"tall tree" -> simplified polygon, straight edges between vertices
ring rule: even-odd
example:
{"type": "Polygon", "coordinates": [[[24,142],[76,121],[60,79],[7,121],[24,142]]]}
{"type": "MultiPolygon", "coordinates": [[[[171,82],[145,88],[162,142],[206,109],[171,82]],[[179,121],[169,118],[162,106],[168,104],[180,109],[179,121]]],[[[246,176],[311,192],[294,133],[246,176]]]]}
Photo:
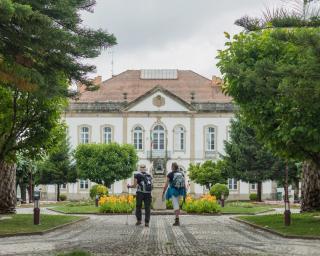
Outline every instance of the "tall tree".
{"type": "MultiPolygon", "coordinates": [[[[231,122],[230,136],[230,140],[225,142],[225,156],[223,156],[225,163],[225,167],[229,177],[237,178],[250,183],[257,183],[257,191],[258,201],[262,201],[262,182],[268,180],[276,180],[283,184],[286,161],[275,156],[262,144],[258,141],[254,130],[250,128],[239,113],[231,122]]],[[[294,163],[290,163],[290,181],[295,177],[297,168],[294,163]]]]}
{"type": "Polygon", "coordinates": [[[211,188],[211,186],[217,183],[221,183],[224,184],[227,182],[227,178],[224,172],[223,172],[225,168],[222,166],[224,165],[223,161],[220,160],[216,162],[210,161],[205,161],[205,162],[201,164],[199,163],[195,164],[191,163],[188,170],[189,174],[189,178],[193,181],[208,188],[211,188]]]}
{"type": "Polygon", "coordinates": [[[85,179],[89,179],[99,184],[103,184],[107,186],[112,185],[116,181],[124,179],[131,177],[132,173],[136,170],[137,166],[138,158],[136,151],[133,146],[128,144],[120,145],[116,143],[112,143],[108,144],[82,144],[78,146],[75,152],[76,165],[80,176],[85,179]]]}
{"type": "Polygon", "coordinates": [[[32,192],[35,184],[34,180],[34,176],[36,172],[36,168],[35,161],[32,160],[26,157],[24,157],[20,154],[17,154],[16,179],[16,185],[20,187],[21,195],[21,200],[22,204],[27,202],[26,198],[27,192],[28,191],[29,202],[32,202],[32,192]]]}
{"type": "MultiPolygon", "coordinates": [[[[242,113],[255,131],[260,141],[269,146],[273,152],[286,159],[293,159],[304,162],[302,198],[302,211],[320,209],[320,121],[320,90],[320,64],[320,32],[318,16],[310,16],[302,21],[306,26],[297,27],[292,20],[286,18],[286,23],[278,23],[282,16],[278,19],[269,18],[269,22],[264,23],[263,29],[248,33],[240,33],[226,43],[227,48],[219,53],[219,66],[225,78],[227,93],[232,96],[241,109],[242,113]],[[290,25],[292,29],[282,28],[283,24],[290,25]]],[[[287,14],[292,18],[297,16],[287,14]]]]}
{"type": "Polygon", "coordinates": [[[78,0],[74,1],[56,0],[41,1],[37,0],[0,0],[0,134],[0,213],[15,212],[15,160],[16,152],[19,151],[31,158],[37,155],[39,151],[46,149],[51,130],[57,125],[61,111],[65,106],[65,99],[68,94],[68,87],[71,81],[80,82],[87,85],[89,90],[94,87],[86,77],[87,73],[95,70],[95,66],[84,64],[83,60],[87,58],[93,58],[99,55],[101,49],[116,43],[115,37],[102,30],[94,30],[81,26],[80,11],[91,11],[96,1],[90,0],[78,0]]]}
{"type": "Polygon", "coordinates": [[[41,161],[37,165],[37,184],[57,184],[57,201],[60,201],[60,186],[63,184],[76,182],[77,177],[77,173],[75,165],[71,156],[70,147],[66,128],[63,126],[57,131],[60,133],[59,140],[55,146],[51,149],[49,154],[41,161]]]}

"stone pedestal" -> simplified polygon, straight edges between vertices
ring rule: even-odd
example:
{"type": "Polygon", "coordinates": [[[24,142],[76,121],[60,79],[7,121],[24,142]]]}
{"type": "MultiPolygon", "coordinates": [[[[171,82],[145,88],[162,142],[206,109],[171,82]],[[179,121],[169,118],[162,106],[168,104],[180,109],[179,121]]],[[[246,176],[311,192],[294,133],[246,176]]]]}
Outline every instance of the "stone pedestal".
{"type": "Polygon", "coordinates": [[[156,210],[165,210],[166,208],[166,202],[162,200],[162,195],[164,184],[165,186],[166,176],[164,175],[154,175],[153,178],[153,188],[152,192],[153,202],[153,209],[156,210]]]}

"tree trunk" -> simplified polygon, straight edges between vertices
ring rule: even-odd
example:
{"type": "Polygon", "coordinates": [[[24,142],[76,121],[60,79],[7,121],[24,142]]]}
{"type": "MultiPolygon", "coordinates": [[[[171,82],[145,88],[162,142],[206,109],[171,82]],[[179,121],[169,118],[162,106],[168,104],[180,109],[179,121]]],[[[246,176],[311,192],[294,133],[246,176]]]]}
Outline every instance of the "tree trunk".
{"type": "Polygon", "coordinates": [[[15,182],[16,178],[16,167],[14,164],[10,164],[3,161],[0,161],[0,214],[11,213],[15,213],[16,199],[16,186],[15,182]]]}
{"type": "Polygon", "coordinates": [[[33,201],[33,182],[32,177],[32,173],[30,170],[29,177],[29,187],[28,191],[29,195],[29,203],[32,203],[33,201]]]}
{"type": "Polygon", "coordinates": [[[303,166],[302,184],[301,207],[301,211],[305,212],[307,211],[311,211],[320,210],[320,171],[315,164],[314,164],[310,162],[305,162],[303,166]]]}
{"type": "Polygon", "coordinates": [[[299,180],[295,180],[293,186],[294,184],[294,202],[298,202],[299,200],[299,180]]]}
{"type": "Polygon", "coordinates": [[[26,199],[26,193],[27,185],[24,183],[20,183],[22,184],[18,184],[20,185],[21,193],[21,203],[25,204],[27,200],[26,199]]]}
{"type": "Polygon", "coordinates": [[[60,184],[57,184],[57,201],[60,201],[60,184]]]}
{"type": "Polygon", "coordinates": [[[257,185],[257,201],[260,202],[262,201],[262,182],[258,182],[257,185]]]}

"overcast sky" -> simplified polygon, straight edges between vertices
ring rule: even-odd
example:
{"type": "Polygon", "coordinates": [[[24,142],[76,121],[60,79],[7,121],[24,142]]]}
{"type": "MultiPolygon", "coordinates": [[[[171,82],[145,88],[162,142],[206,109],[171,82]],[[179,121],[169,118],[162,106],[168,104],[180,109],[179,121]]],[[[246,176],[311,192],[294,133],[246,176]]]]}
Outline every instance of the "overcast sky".
{"type": "MultiPolygon", "coordinates": [[[[82,17],[85,25],[94,28],[102,28],[115,35],[117,39],[118,45],[113,47],[114,75],[129,69],[190,69],[209,78],[213,75],[221,75],[216,67],[216,61],[217,50],[223,49],[225,40],[223,31],[226,31],[233,35],[242,30],[234,24],[235,20],[245,15],[254,16],[259,16],[267,7],[271,9],[282,4],[282,0],[98,0],[93,13],[84,13],[82,17]]],[[[102,75],[104,80],[111,76],[111,55],[110,50],[106,50],[97,58],[89,62],[97,65],[97,73],[91,76],[102,75]]]]}

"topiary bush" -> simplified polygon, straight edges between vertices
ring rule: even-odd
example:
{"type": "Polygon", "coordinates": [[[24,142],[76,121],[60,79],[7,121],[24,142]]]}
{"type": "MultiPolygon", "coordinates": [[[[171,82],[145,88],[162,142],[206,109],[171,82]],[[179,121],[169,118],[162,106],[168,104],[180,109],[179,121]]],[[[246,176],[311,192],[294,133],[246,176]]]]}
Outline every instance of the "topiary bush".
{"type": "Polygon", "coordinates": [[[221,200],[221,198],[222,192],[224,195],[224,199],[228,199],[227,198],[229,195],[229,190],[227,186],[228,185],[222,184],[216,183],[218,184],[213,185],[210,190],[210,195],[214,196],[218,199],[221,200]]]}
{"type": "Polygon", "coordinates": [[[90,190],[90,197],[93,199],[95,199],[96,195],[99,195],[99,198],[105,195],[108,195],[108,188],[106,186],[99,184],[95,184],[97,185],[92,186],[90,190]]]}
{"type": "Polygon", "coordinates": [[[249,195],[249,199],[252,201],[257,201],[258,199],[258,195],[256,193],[252,193],[249,195]]]}
{"type": "Polygon", "coordinates": [[[65,194],[60,194],[59,199],[61,201],[66,201],[67,197],[65,194]]]}

